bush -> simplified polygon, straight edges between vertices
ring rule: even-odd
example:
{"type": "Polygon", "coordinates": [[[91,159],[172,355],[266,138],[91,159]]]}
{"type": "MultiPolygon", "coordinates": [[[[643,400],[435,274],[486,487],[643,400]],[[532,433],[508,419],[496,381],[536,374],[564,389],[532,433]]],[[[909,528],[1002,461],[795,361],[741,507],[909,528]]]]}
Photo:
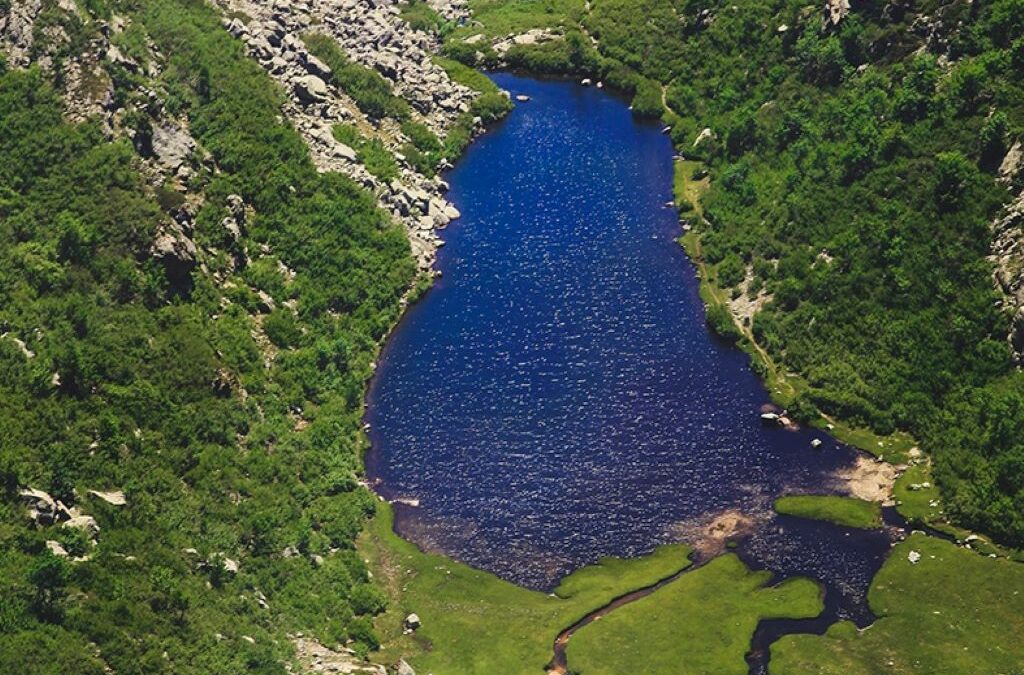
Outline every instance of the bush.
{"type": "Polygon", "coordinates": [[[734,253],[729,253],[715,269],[716,275],[716,280],[719,285],[726,288],[736,286],[742,282],[745,276],[746,270],[746,266],[740,257],[734,253]]]}
{"type": "Polygon", "coordinates": [[[808,82],[825,85],[838,85],[849,67],[843,45],[836,36],[822,38],[815,30],[806,30],[796,43],[795,50],[797,59],[801,66],[804,77],[808,82]]]}
{"type": "Polygon", "coordinates": [[[936,202],[940,209],[948,211],[957,209],[964,199],[964,194],[970,179],[976,172],[974,165],[962,154],[958,152],[945,152],[936,156],[935,186],[934,191],[936,202]]]}
{"type": "Polygon", "coordinates": [[[812,423],[820,418],[820,414],[813,402],[811,396],[806,393],[801,393],[792,400],[787,407],[787,411],[792,418],[799,423],[806,425],[812,423]]]}
{"type": "Polygon", "coordinates": [[[401,17],[415,30],[426,32],[435,32],[442,36],[449,34],[455,25],[446,20],[424,0],[411,0],[401,6],[401,17]]]}
{"type": "Polygon", "coordinates": [[[736,325],[730,312],[724,305],[716,304],[708,306],[706,313],[706,323],[715,335],[730,342],[737,342],[742,338],[742,334],[736,325]]]}
{"type": "Polygon", "coordinates": [[[410,120],[405,122],[401,126],[401,130],[410,140],[415,147],[421,151],[427,153],[440,151],[443,148],[440,142],[431,130],[424,125],[410,120]]]}
{"type": "Polygon", "coordinates": [[[662,103],[662,88],[658,82],[645,78],[638,78],[635,82],[635,91],[631,103],[632,110],[637,116],[659,118],[664,112],[664,107],[662,103]]]}

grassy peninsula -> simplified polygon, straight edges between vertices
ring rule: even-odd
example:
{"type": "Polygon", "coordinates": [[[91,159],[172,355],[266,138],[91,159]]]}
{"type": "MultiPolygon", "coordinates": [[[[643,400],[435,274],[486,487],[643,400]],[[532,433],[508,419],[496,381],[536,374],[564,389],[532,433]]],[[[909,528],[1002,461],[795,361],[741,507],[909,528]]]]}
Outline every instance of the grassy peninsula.
{"type": "Polygon", "coordinates": [[[781,514],[830,522],[849,527],[864,529],[873,529],[881,526],[881,504],[855,498],[832,495],[792,495],[778,498],[774,503],[775,511],[781,514]]]}
{"type": "Polygon", "coordinates": [[[744,659],[758,621],[763,618],[804,618],[818,615],[823,607],[819,586],[809,579],[794,579],[776,586],[767,586],[772,574],[765,572],[750,572],[735,555],[727,553],[648,596],[621,608],[580,630],[569,643],[568,654],[570,667],[573,672],[613,675],[638,668],[653,675],[668,675],[714,673],[743,675],[750,669],[744,659]]]}

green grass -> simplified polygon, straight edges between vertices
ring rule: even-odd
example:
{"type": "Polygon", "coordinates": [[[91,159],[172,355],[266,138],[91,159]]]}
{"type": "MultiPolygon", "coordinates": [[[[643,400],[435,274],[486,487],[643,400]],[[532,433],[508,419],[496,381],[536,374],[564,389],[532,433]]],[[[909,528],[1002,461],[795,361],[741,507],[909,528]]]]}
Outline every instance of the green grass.
{"type": "Polygon", "coordinates": [[[940,493],[931,474],[930,464],[919,464],[910,467],[898,478],[894,486],[893,494],[897,504],[897,511],[911,523],[928,524],[942,519],[941,506],[931,506],[932,502],[940,498],[940,493]],[[911,485],[922,485],[926,483],[930,484],[928,488],[910,489],[911,485]]]}
{"type": "Polygon", "coordinates": [[[391,117],[402,122],[410,117],[410,108],[407,102],[393,93],[390,83],[374,70],[351,60],[330,36],[316,33],[301,36],[303,41],[312,54],[328,65],[332,71],[329,79],[338,87],[352,98],[361,111],[372,118],[391,117]]]}
{"type": "Polygon", "coordinates": [[[875,456],[880,457],[892,463],[906,463],[909,459],[909,451],[917,445],[917,441],[908,433],[898,431],[888,435],[882,435],[865,428],[853,426],[836,420],[831,420],[832,427],[828,433],[842,442],[863,450],[875,456]]]}
{"type": "Polygon", "coordinates": [[[881,526],[881,504],[854,498],[834,495],[793,495],[780,497],[775,501],[774,508],[778,513],[797,517],[828,521],[836,524],[863,529],[873,529],[881,526]]]}
{"type": "Polygon", "coordinates": [[[413,0],[400,6],[400,16],[414,29],[426,32],[435,31],[443,35],[451,30],[453,24],[447,21],[424,0],[413,0]]]}
{"type": "Polygon", "coordinates": [[[404,657],[420,672],[452,674],[467,673],[540,673],[552,656],[552,643],[559,632],[592,610],[629,591],[648,586],[690,565],[687,546],[665,545],[646,557],[634,560],[605,559],[566,578],[553,594],[528,590],[439,555],[424,553],[392,532],[392,510],[384,504],[361,537],[359,547],[374,573],[374,579],[384,588],[391,600],[388,611],[379,618],[376,625],[384,646],[377,659],[386,664],[404,657]],[[419,615],[424,625],[412,635],[402,635],[401,622],[411,611],[419,615]]]}
{"type": "Polygon", "coordinates": [[[453,81],[483,94],[489,93],[497,94],[501,91],[495,83],[483,73],[453,59],[440,56],[433,56],[434,62],[443,69],[453,81]]]}
{"type": "Polygon", "coordinates": [[[371,174],[383,181],[389,181],[399,176],[399,168],[395,158],[379,138],[364,138],[355,127],[349,124],[340,123],[332,126],[332,132],[336,140],[350,147],[356,151],[357,158],[371,174]]]}
{"type": "Polygon", "coordinates": [[[798,635],[785,637],[772,648],[772,672],[777,675],[907,673],[993,673],[1020,674],[1024,663],[1024,645],[1019,638],[1024,632],[1024,565],[1003,558],[992,559],[924,534],[915,534],[897,546],[873,582],[868,598],[872,609],[879,618],[869,629],[859,631],[847,621],[834,625],[824,636],[798,635]],[[911,564],[907,557],[912,550],[922,555],[918,564],[911,564]]]}
{"type": "Polygon", "coordinates": [[[592,675],[640,672],[652,675],[682,675],[694,673],[743,674],[749,672],[744,656],[750,647],[751,637],[760,619],[771,617],[814,617],[823,609],[821,592],[816,583],[806,579],[795,579],[773,587],[767,586],[772,575],[767,572],[751,572],[735,555],[729,554],[718,558],[640,600],[620,608],[583,628],[570,639],[567,654],[570,671],[592,675]]]}
{"type": "Polygon", "coordinates": [[[461,37],[468,37],[481,32],[493,37],[502,37],[508,34],[518,34],[537,28],[577,27],[584,15],[584,0],[473,0],[470,5],[475,21],[483,25],[482,28],[476,24],[459,29],[456,34],[461,37]]]}
{"type": "Polygon", "coordinates": [[[702,162],[691,160],[676,160],[674,164],[674,171],[673,188],[675,201],[683,213],[692,211],[699,217],[703,217],[703,208],[701,202],[701,198],[708,188],[710,183],[707,177],[696,181],[693,177],[694,173],[702,167],[702,162]]]}

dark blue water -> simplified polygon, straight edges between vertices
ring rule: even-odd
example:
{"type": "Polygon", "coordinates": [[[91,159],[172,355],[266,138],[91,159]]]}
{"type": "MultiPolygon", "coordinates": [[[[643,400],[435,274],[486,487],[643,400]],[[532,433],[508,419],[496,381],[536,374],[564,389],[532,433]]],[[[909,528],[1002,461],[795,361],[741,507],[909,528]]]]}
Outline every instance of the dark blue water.
{"type": "MultiPolygon", "coordinates": [[[[386,348],[368,398],[373,449],[366,460],[385,497],[419,500],[419,507],[398,505],[396,527],[405,538],[526,586],[548,589],[567,573],[604,555],[636,556],[692,532],[691,526],[728,508],[765,515],[773,498],[786,490],[830,490],[829,474],[853,460],[853,451],[814,431],[791,432],[761,425],[758,409],[769,400],[743,352],[714,340],[706,328],[694,269],[675,240],[681,234],[677,211],[664,205],[672,198],[672,146],[658,126],[635,121],[624,102],[601,90],[500,74],[493,77],[501,87],[530,96],[503,123],[476,142],[449,176],[451,198],[464,216],[447,230],[438,263],[444,277],[405,317],[386,348]],[[810,449],[810,440],[823,439],[823,449],[810,449]]],[[[863,593],[889,545],[886,536],[793,519],[771,519],[743,543],[745,560],[784,575],[807,574],[827,582],[834,613],[864,619],[863,593]]]]}

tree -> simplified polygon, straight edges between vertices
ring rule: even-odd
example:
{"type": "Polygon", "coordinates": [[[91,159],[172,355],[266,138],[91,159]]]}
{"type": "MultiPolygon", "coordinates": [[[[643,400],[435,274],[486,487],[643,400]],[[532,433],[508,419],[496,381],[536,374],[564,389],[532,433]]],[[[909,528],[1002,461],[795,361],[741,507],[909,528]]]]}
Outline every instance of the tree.
{"type": "Polygon", "coordinates": [[[64,613],[63,604],[67,594],[66,587],[70,572],[69,568],[65,560],[47,552],[37,558],[29,574],[29,579],[35,588],[35,594],[32,605],[32,611],[42,621],[53,623],[58,623],[63,619],[64,613]]]}
{"type": "Polygon", "coordinates": [[[936,202],[940,209],[944,211],[953,211],[959,207],[963,199],[963,193],[969,179],[976,171],[972,163],[961,153],[957,151],[940,153],[936,157],[936,165],[934,194],[936,202]]]}
{"type": "Polygon", "coordinates": [[[1007,115],[1003,111],[998,111],[989,116],[982,127],[979,138],[980,152],[982,163],[989,166],[997,166],[1006,150],[1006,142],[1009,124],[1007,115]]]}

